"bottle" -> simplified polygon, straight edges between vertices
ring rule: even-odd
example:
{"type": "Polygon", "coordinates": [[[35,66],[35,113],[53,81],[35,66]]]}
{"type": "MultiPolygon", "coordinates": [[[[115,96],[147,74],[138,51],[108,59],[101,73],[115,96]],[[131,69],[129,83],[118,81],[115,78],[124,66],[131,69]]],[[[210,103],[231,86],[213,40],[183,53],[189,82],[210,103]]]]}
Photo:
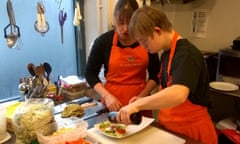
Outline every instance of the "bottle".
{"type": "MultiPolygon", "coordinates": [[[[130,115],[131,124],[137,124],[137,125],[141,123],[142,119],[142,116],[140,112],[136,112],[138,113],[134,113],[130,115]]],[[[118,112],[109,112],[108,117],[108,118],[110,122],[117,123],[117,117],[116,119],[118,112]]]]}

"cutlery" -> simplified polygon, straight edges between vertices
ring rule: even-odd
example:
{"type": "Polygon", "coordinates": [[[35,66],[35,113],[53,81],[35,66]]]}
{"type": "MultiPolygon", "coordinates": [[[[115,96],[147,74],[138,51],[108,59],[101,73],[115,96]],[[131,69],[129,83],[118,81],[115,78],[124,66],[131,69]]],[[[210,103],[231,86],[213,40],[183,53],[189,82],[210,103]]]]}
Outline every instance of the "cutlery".
{"type": "Polygon", "coordinates": [[[47,74],[46,78],[49,83],[50,78],[49,78],[51,71],[52,73],[52,68],[50,64],[46,62],[43,64],[44,68],[44,69],[47,74]]]}
{"type": "Polygon", "coordinates": [[[64,37],[63,30],[63,26],[65,22],[67,17],[67,13],[62,10],[60,10],[59,15],[59,22],[60,26],[61,30],[60,28],[61,32],[61,42],[63,45],[64,41],[64,37]]]}
{"type": "Polygon", "coordinates": [[[109,112],[108,108],[105,107],[99,110],[94,113],[88,115],[82,118],[82,120],[87,120],[100,115],[104,113],[105,113],[109,112]]]}
{"type": "Polygon", "coordinates": [[[36,74],[34,70],[35,67],[34,64],[30,63],[27,65],[27,68],[29,72],[32,76],[35,76],[36,74]]]}

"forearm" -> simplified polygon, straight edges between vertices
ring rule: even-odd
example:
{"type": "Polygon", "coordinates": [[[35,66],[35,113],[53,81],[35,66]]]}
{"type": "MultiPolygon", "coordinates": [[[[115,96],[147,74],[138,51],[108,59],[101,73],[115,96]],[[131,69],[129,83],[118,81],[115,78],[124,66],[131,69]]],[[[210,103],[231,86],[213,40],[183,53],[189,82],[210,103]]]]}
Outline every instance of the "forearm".
{"type": "Polygon", "coordinates": [[[153,90],[157,87],[157,83],[153,80],[148,80],[148,81],[145,87],[138,96],[139,97],[144,97],[150,95],[153,90]]]}
{"type": "Polygon", "coordinates": [[[107,91],[104,87],[102,83],[96,83],[93,88],[94,88],[94,90],[103,98],[112,96],[111,95],[111,93],[107,91]]]}
{"type": "Polygon", "coordinates": [[[169,108],[174,107],[184,102],[187,98],[189,93],[189,89],[186,87],[182,85],[175,85],[168,87],[154,94],[147,97],[145,97],[134,102],[132,105],[134,107],[139,111],[142,110],[151,110],[165,108],[169,108]]]}
{"type": "Polygon", "coordinates": [[[122,106],[122,105],[119,101],[119,100],[114,97],[116,96],[114,96],[108,91],[107,91],[102,84],[103,83],[98,83],[94,86],[95,92],[96,90],[101,97],[102,97],[102,101],[104,105],[106,105],[110,112],[111,111],[119,111],[119,110],[122,106]]]}

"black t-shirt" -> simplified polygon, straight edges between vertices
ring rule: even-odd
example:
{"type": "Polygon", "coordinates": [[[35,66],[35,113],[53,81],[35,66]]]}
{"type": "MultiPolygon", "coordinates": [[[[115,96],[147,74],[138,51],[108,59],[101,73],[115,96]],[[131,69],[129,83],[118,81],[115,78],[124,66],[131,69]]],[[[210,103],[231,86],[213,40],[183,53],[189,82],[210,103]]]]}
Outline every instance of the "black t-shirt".
{"type": "MultiPolygon", "coordinates": [[[[110,54],[112,46],[114,31],[110,31],[105,33],[100,36],[95,40],[91,49],[90,55],[89,55],[86,67],[85,74],[86,79],[90,86],[93,87],[96,83],[101,82],[98,76],[102,66],[104,66],[104,73],[105,77],[108,71],[108,66],[110,54]]],[[[157,76],[159,72],[160,63],[159,59],[158,54],[152,54],[148,53],[149,58],[148,73],[148,79],[150,80],[154,80],[157,84],[159,81],[159,80],[157,76]]],[[[138,46],[139,44],[140,43],[135,43],[128,47],[134,48],[138,46]]],[[[127,47],[122,45],[120,45],[122,44],[118,41],[117,45],[121,48],[127,47]]]]}
{"type": "MultiPolygon", "coordinates": [[[[205,106],[210,106],[210,100],[208,95],[207,94],[208,85],[209,79],[207,66],[205,62],[205,60],[198,49],[186,39],[181,39],[177,41],[175,54],[173,58],[172,64],[170,72],[170,75],[172,75],[172,85],[175,84],[181,84],[188,87],[190,89],[190,93],[188,97],[189,100],[195,104],[197,104],[205,106]]],[[[165,51],[162,56],[164,58],[163,60],[164,66],[168,61],[168,59],[170,51],[165,51]]]]}

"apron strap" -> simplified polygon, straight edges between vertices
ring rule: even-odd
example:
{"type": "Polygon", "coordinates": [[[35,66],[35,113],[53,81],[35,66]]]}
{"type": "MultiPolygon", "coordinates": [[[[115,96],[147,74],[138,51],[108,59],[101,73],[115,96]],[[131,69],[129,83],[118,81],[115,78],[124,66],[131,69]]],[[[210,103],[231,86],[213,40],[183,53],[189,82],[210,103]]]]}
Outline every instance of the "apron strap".
{"type": "Polygon", "coordinates": [[[160,66],[161,78],[160,76],[161,80],[161,84],[160,89],[165,88],[167,87],[170,75],[170,71],[172,63],[173,58],[175,53],[177,40],[178,36],[179,36],[177,32],[175,31],[172,39],[170,51],[169,57],[166,56],[161,58],[161,68],[160,66]],[[163,62],[163,59],[166,59],[167,57],[168,61],[167,59],[168,63],[168,64],[163,62]]]}

